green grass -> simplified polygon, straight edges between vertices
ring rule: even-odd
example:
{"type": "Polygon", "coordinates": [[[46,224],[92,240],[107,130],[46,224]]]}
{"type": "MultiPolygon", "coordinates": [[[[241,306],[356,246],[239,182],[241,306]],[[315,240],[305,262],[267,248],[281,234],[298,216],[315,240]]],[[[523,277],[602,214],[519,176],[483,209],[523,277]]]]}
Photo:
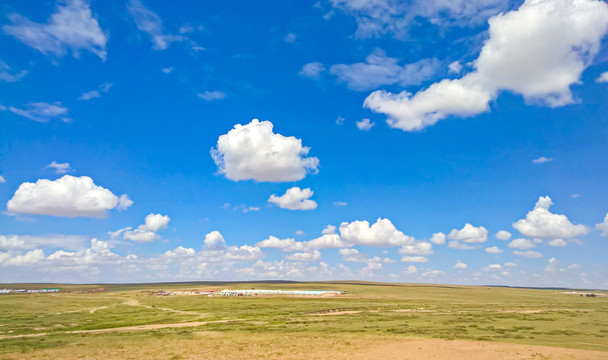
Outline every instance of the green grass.
{"type": "MultiPolygon", "coordinates": [[[[165,324],[196,321],[237,320],[232,322],[207,324],[199,327],[172,328],[120,334],[121,338],[142,338],[175,336],[183,338],[201,330],[231,333],[284,333],[374,335],[493,341],[565,347],[591,350],[608,351],[608,298],[591,298],[560,294],[553,290],[546,290],[459,286],[332,283],[307,283],[271,284],[252,283],[248,284],[214,284],[210,285],[174,284],[108,285],[108,293],[21,294],[0,296],[0,337],[41,333],[49,334],[41,337],[0,338],[0,355],[18,352],[24,353],[42,348],[76,346],[85,339],[95,338],[101,341],[115,337],[113,333],[93,334],[66,334],[67,331],[99,329],[151,324],[165,324]],[[153,296],[141,290],[197,288],[329,289],[334,290],[347,290],[350,294],[331,297],[261,297],[153,296]],[[319,316],[315,314],[335,311],[358,311],[350,314],[319,316]]],[[[77,286],[62,286],[72,291],[83,290],[77,286]]]]}

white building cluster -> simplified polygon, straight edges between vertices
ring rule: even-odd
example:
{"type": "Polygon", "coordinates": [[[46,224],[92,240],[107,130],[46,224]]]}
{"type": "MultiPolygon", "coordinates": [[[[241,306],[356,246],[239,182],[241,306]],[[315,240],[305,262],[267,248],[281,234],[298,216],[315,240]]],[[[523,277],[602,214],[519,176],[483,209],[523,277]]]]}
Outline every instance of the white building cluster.
{"type": "Polygon", "coordinates": [[[341,291],[311,290],[261,290],[257,289],[241,290],[233,290],[225,289],[219,292],[223,296],[244,296],[267,295],[307,295],[309,296],[314,295],[318,296],[328,294],[341,294],[341,291]]]}

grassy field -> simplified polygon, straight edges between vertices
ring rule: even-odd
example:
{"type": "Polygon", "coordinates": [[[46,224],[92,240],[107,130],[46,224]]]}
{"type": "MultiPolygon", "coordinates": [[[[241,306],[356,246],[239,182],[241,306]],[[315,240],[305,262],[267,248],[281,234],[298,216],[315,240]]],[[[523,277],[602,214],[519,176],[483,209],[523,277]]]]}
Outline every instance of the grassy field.
{"type": "MultiPolygon", "coordinates": [[[[235,343],[230,346],[247,347],[249,337],[288,338],[299,344],[298,337],[315,338],[331,341],[337,351],[343,345],[372,337],[401,338],[430,338],[487,341],[539,345],[601,351],[608,355],[608,298],[594,298],[560,294],[555,290],[544,290],[486,287],[400,284],[338,283],[279,283],[216,284],[169,284],[107,285],[107,292],[93,293],[82,291],[99,286],[60,286],[69,291],[56,294],[17,294],[0,296],[0,358],[34,357],[42,351],[67,351],[72,355],[109,346],[119,349],[142,344],[169,344],[177,350],[202,333],[215,335],[205,339],[207,347],[227,345],[227,339],[235,343]],[[224,289],[319,289],[348,291],[348,295],[328,296],[259,297],[153,296],[147,290],[224,289]],[[176,323],[193,323],[189,326],[175,327],[176,323]],[[116,328],[141,326],[125,330],[116,328]]],[[[40,287],[45,285],[10,284],[0,286],[13,288],[40,287]]],[[[178,350],[173,356],[180,357],[178,350]]]]}

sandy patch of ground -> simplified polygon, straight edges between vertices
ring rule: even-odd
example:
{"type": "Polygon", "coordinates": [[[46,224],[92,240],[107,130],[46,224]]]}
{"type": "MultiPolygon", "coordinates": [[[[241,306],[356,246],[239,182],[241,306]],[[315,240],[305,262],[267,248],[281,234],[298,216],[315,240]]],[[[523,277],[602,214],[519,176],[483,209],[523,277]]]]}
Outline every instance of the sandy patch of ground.
{"type": "Polygon", "coordinates": [[[434,310],[428,310],[420,308],[421,309],[403,309],[391,310],[394,312],[415,312],[424,313],[428,313],[437,312],[434,310]]]}
{"type": "Polygon", "coordinates": [[[471,341],[452,341],[437,339],[427,339],[423,340],[408,340],[383,344],[367,348],[364,352],[354,355],[351,359],[367,359],[375,353],[382,354],[382,359],[398,359],[419,360],[435,358],[439,359],[464,360],[549,360],[584,359],[591,360],[608,359],[608,353],[600,352],[538,346],[471,341]]]}
{"type": "Polygon", "coordinates": [[[608,352],[589,351],[537,346],[471,341],[453,341],[434,339],[410,339],[394,337],[340,335],[246,334],[235,332],[200,332],[189,338],[174,337],[148,338],[138,339],[135,343],[127,337],[112,337],[113,348],[108,348],[108,340],[102,337],[86,338],[80,341],[91,341],[85,346],[38,350],[34,352],[7,354],[6,359],[49,359],[102,358],[110,360],[115,359],[252,359],[330,359],[335,360],[348,359],[360,360],[373,358],[418,360],[437,359],[462,360],[604,360],[608,359],[608,352]]]}
{"type": "Polygon", "coordinates": [[[328,311],[330,312],[313,313],[309,315],[319,316],[323,316],[340,315],[355,314],[363,312],[361,311],[328,311]]]}
{"type": "Polygon", "coordinates": [[[509,310],[502,310],[498,312],[503,313],[508,313],[527,314],[544,313],[550,310],[540,309],[511,309],[509,310]]]}
{"type": "Polygon", "coordinates": [[[89,313],[93,314],[94,313],[99,310],[107,309],[109,307],[107,306],[100,306],[102,307],[98,307],[90,310],[89,313]]]}

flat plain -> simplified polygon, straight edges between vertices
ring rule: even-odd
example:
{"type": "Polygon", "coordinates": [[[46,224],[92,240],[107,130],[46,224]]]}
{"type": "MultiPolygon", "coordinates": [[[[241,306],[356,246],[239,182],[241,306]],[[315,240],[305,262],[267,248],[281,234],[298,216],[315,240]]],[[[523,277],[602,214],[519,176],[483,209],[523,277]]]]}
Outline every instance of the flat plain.
{"type": "Polygon", "coordinates": [[[197,359],[212,358],[361,359],[373,357],[403,359],[447,358],[452,359],[608,359],[608,297],[588,297],[553,289],[531,289],[473,286],[339,282],[303,283],[257,283],[191,283],[112,285],[3,284],[0,288],[24,288],[63,287],[63,292],[52,294],[13,294],[0,296],[0,358],[12,359],[35,358],[96,358],[119,359],[128,358],[197,359]],[[185,291],[227,289],[341,290],[348,294],[312,296],[223,296],[183,295],[185,291]],[[161,290],[183,293],[179,295],[159,296],[153,294],[161,290]],[[105,292],[90,292],[101,285],[105,292]]]}

